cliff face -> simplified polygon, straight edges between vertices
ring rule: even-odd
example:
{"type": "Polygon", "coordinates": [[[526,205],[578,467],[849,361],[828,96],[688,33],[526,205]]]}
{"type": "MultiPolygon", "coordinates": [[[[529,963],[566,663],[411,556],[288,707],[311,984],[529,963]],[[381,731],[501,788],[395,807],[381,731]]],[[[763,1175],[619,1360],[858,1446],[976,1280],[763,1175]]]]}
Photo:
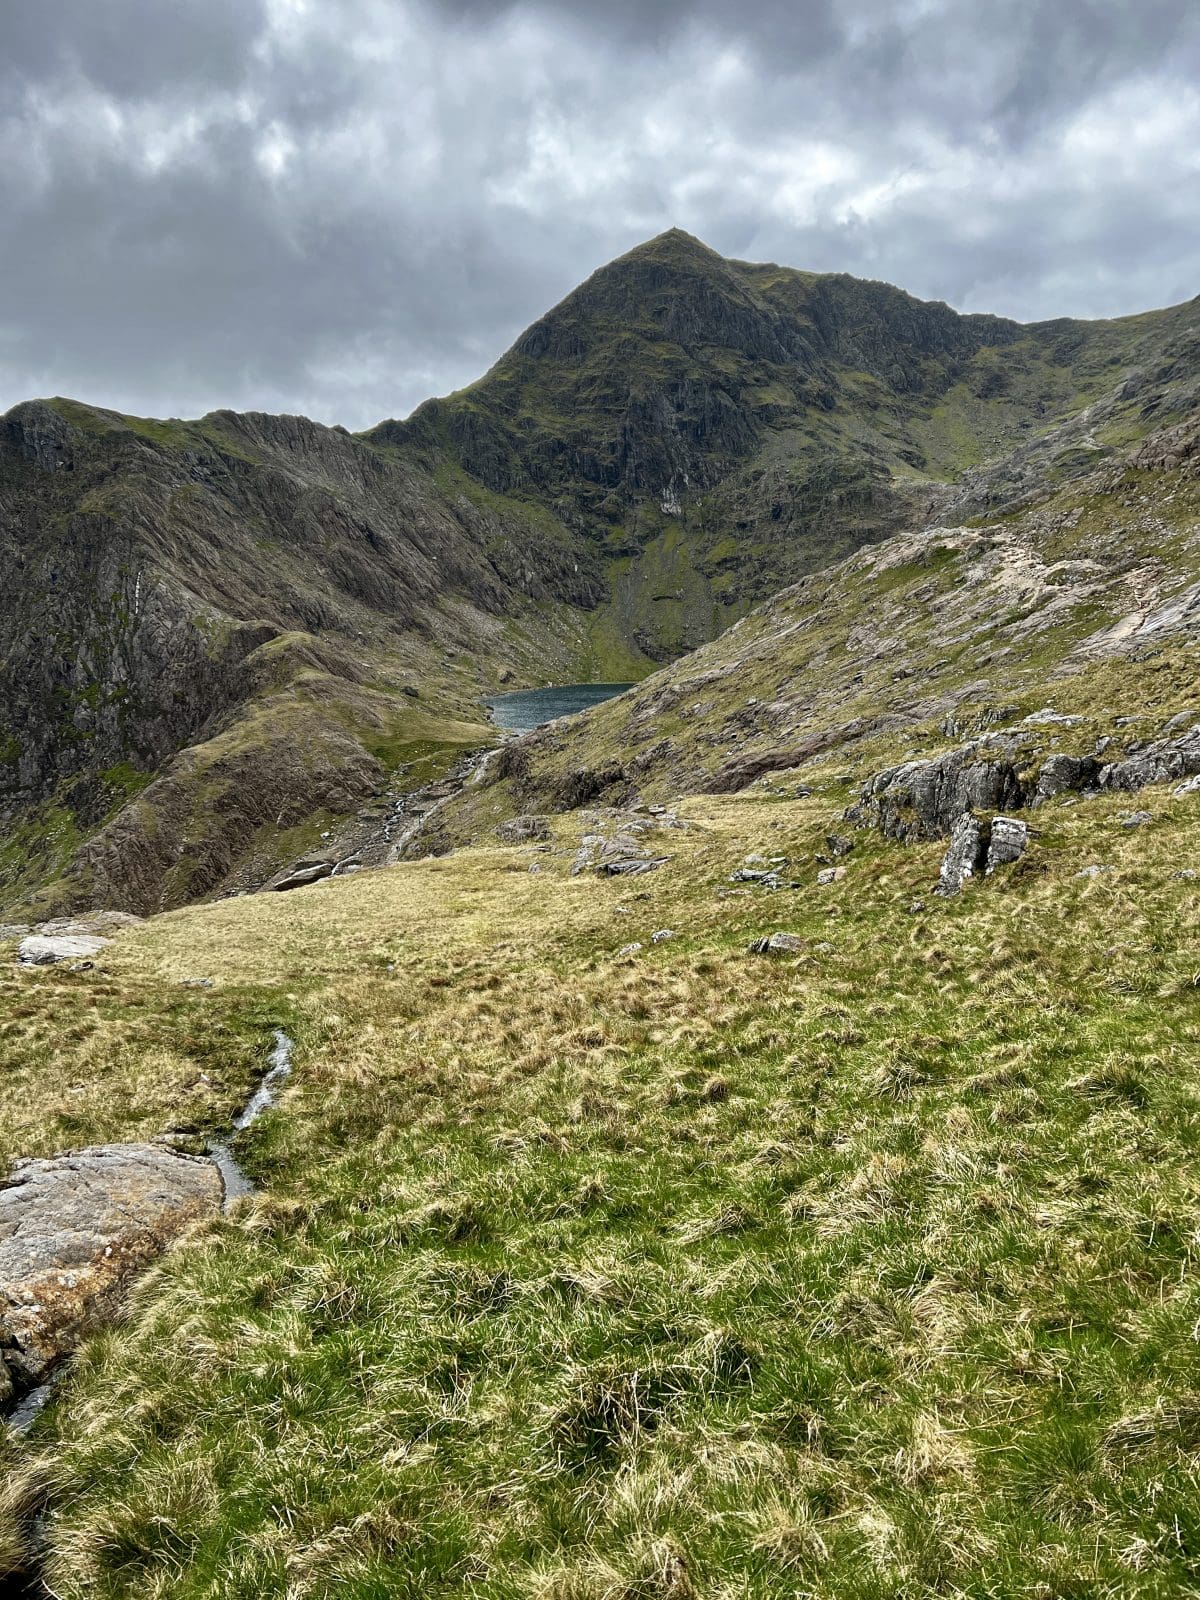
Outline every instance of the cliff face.
{"type": "MultiPolygon", "coordinates": [[[[780,592],[707,645],[569,724],[549,724],[508,746],[483,785],[440,819],[443,846],[477,837],[506,816],[752,790],[764,797],[807,792],[810,784],[875,798],[880,774],[924,772],[934,802],[930,817],[895,817],[897,835],[939,836],[967,805],[946,775],[1005,772],[1008,786],[992,809],[1031,805],[1062,789],[1126,788],[1194,774],[1200,646],[1200,364],[1173,366],[1165,383],[1137,386],[1152,413],[1191,404],[1190,414],[1108,454],[1098,443],[1083,453],[1093,468],[1064,478],[1050,463],[1079,455],[1079,422],[1069,423],[1058,437],[971,475],[949,519],[874,544],[780,592]]],[[[1109,412],[1098,403],[1090,420],[1100,428],[1109,412]]]]}

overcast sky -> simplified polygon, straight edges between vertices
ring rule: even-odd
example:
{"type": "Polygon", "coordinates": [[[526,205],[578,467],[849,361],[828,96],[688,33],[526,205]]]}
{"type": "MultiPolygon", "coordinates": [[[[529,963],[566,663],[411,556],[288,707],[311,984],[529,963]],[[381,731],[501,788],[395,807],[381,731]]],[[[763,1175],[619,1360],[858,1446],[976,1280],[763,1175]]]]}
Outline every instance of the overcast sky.
{"type": "Polygon", "coordinates": [[[1023,318],[1119,314],[1179,301],[1200,293],[1200,7],[1195,0],[415,0],[0,0],[0,410],[23,397],[60,393],[147,415],[193,415],[218,406],[297,411],[358,429],[478,377],[520,330],[602,262],[674,224],[729,255],[888,279],[922,296],[1023,318]]]}

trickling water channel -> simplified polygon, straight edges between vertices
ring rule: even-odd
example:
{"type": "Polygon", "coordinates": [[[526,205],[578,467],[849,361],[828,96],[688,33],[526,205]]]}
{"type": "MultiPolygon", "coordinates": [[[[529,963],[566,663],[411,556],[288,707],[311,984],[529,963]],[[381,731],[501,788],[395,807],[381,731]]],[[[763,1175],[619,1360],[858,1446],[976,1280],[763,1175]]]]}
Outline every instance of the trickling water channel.
{"type": "MultiPolygon", "coordinates": [[[[291,1073],[294,1042],[282,1029],[276,1029],[267,1072],[242,1110],[233,1118],[232,1127],[235,1133],[248,1128],[267,1110],[275,1104],[283,1082],[291,1073]]],[[[210,1141],[208,1153],[220,1172],[224,1188],[223,1210],[228,1211],[235,1199],[254,1192],[254,1184],[245,1173],[233,1153],[230,1142],[223,1140],[210,1141]]]]}
{"type": "MultiPolygon", "coordinates": [[[[294,1042],[282,1029],[276,1029],[267,1071],[242,1109],[232,1120],[233,1132],[240,1132],[250,1126],[276,1102],[282,1084],[291,1072],[294,1042]]],[[[65,1364],[57,1367],[44,1381],[20,1396],[5,1416],[0,1409],[0,1418],[15,1433],[26,1433],[52,1399],[69,1367],[65,1364]]],[[[209,1153],[221,1176],[224,1188],[223,1210],[228,1211],[235,1199],[253,1192],[255,1186],[240,1166],[227,1141],[215,1140],[210,1143],[209,1153]]],[[[0,1593],[15,1600],[48,1600],[51,1594],[35,1567],[41,1562],[35,1548],[40,1542],[36,1523],[30,1559],[35,1564],[32,1568],[13,1573],[0,1581],[0,1593]]]]}
{"type": "MultiPolygon", "coordinates": [[[[282,1084],[291,1072],[294,1043],[282,1029],[276,1029],[267,1071],[242,1109],[231,1121],[235,1133],[248,1128],[276,1101],[282,1084]]],[[[6,1412],[0,1407],[0,1417],[13,1432],[26,1433],[49,1402],[68,1368],[64,1365],[56,1368],[44,1381],[21,1394],[6,1412]]],[[[235,1199],[254,1192],[254,1185],[239,1164],[228,1141],[215,1139],[209,1146],[209,1155],[220,1173],[224,1189],[223,1210],[228,1211],[235,1199]]]]}

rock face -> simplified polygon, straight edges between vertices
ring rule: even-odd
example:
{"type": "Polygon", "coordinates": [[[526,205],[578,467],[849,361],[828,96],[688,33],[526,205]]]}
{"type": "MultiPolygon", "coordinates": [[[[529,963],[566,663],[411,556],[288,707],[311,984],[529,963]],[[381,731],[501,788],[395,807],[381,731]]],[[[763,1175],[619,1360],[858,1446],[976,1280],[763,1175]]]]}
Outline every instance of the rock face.
{"type": "Polygon", "coordinates": [[[1048,758],[1040,769],[1031,803],[1037,805],[1061,793],[1086,790],[1096,786],[1101,768],[1100,763],[1093,757],[1081,757],[1059,754],[1048,758]]]}
{"type": "Polygon", "coordinates": [[[333,874],[336,864],[332,859],[307,859],[296,862],[284,875],[271,886],[275,891],[280,892],[309,885],[333,874]]]}
{"type": "Polygon", "coordinates": [[[552,838],[552,831],[548,820],[542,816],[528,814],[518,816],[498,825],[495,832],[503,843],[514,843],[528,841],[544,841],[552,838]]]}
{"type": "Polygon", "coordinates": [[[958,894],[980,864],[984,849],[981,825],[972,813],[964,812],[955,824],[948,849],[942,863],[939,879],[934,892],[944,898],[958,894]]]}
{"type": "Polygon", "coordinates": [[[998,868],[1016,861],[1024,854],[1029,842],[1029,828],[1025,821],[998,815],[992,821],[988,841],[985,872],[988,876],[998,868]]]}
{"type": "Polygon", "coordinates": [[[133,1275],[158,1256],[192,1221],[219,1213],[223,1191],[219,1173],[212,1161],[183,1156],[154,1145],[93,1146],[53,1158],[17,1162],[0,1193],[0,1397],[33,1385],[86,1334],[110,1316],[133,1275]]]}
{"type": "Polygon", "coordinates": [[[1179,738],[1158,740],[1149,744],[1126,759],[1106,766],[1100,771],[1098,781],[1101,788],[1113,790],[1135,791],[1153,784],[1170,780],[1180,780],[1200,773],[1200,725],[1179,738]]]}
{"type": "Polygon", "coordinates": [[[907,840],[943,838],[966,812],[1019,808],[1025,801],[1026,790],[1012,757],[969,742],[929,761],[912,761],[877,774],[863,789],[859,804],[850,811],[850,819],[861,824],[875,823],[888,838],[907,840]]]}

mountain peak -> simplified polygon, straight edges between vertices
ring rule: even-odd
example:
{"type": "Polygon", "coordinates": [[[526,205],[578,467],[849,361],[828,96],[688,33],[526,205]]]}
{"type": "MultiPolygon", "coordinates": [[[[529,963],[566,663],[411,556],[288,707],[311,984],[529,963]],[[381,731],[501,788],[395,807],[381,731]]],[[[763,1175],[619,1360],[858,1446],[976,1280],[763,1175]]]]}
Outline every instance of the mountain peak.
{"type": "Polygon", "coordinates": [[[700,239],[678,227],[673,227],[635,246],[623,255],[601,267],[592,277],[601,278],[606,274],[636,266],[651,264],[656,266],[709,273],[714,271],[729,272],[733,270],[729,262],[715,250],[700,239]]]}

